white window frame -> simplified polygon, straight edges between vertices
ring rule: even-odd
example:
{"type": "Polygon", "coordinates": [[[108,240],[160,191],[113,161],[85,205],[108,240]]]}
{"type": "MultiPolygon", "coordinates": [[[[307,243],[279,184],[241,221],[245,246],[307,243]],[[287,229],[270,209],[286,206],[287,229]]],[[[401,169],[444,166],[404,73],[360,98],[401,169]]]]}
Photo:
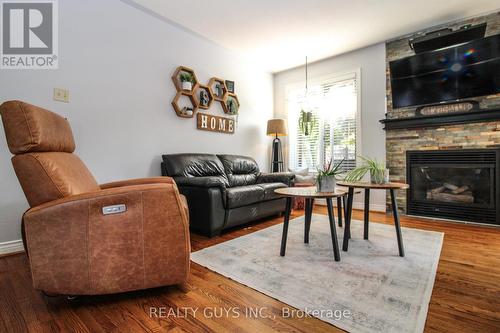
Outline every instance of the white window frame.
{"type": "MultiPolygon", "coordinates": [[[[361,90],[362,83],[361,66],[353,69],[329,74],[321,76],[316,76],[308,80],[308,84],[311,85],[320,84],[326,81],[342,81],[342,78],[355,74],[357,97],[356,122],[356,165],[359,166],[359,156],[362,155],[362,106],[362,88],[361,90]]],[[[291,91],[299,89],[305,89],[305,80],[288,83],[285,87],[285,106],[287,121],[289,118],[289,106],[288,97],[291,91]]],[[[285,159],[287,167],[289,167],[289,162],[290,144],[291,140],[287,140],[286,154],[285,159]]],[[[321,149],[320,154],[320,161],[323,160],[323,155],[324,153],[321,149]]],[[[323,140],[324,131],[320,130],[321,140],[323,140]]],[[[287,126],[294,126],[297,124],[290,124],[287,126]]]]}

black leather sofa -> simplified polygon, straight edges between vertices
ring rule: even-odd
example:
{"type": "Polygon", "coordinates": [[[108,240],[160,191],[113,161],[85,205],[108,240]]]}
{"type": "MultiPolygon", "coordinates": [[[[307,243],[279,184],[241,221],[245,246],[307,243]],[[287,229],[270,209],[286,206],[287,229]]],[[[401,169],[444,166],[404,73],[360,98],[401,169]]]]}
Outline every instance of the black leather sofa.
{"type": "Polygon", "coordinates": [[[181,193],[186,196],[188,202],[190,217],[190,229],[195,232],[210,237],[220,234],[222,230],[239,225],[265,217],[282,213],[285,209],[285,200],[274,193],[274,189],[290,186],[293,181],[294,175],[290,173],[261,173],[255,160],[249,157],[233,155],[193,154],[171,154],[162,156],[162,175],[173,177],[181,193]]]}

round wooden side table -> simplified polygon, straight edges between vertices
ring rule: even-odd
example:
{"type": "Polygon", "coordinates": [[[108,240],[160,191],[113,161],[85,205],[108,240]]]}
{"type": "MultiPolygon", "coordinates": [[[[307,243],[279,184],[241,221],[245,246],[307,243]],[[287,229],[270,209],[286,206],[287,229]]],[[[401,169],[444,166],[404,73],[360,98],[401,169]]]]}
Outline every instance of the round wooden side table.
{"type": "Polygon", "coordinates": [[[293,198],[305,198],[305,215],[304,238],[304,243],[309,243],[309,234],[314,203],[314,199],[326,199],[329,219],[330,229],[333,247],[334,257],[335,261],[340,261],[340,254],[334,218],[334,213],[333,209],[332,198],[338,198],[346,195],[345,191],[336,190],[333,192],[317,192],[316,187],[290,187],[288,188],[282,188],[274,190],[275,193],[286,197],[286,208],[283,227],[280,255],[283,256],[285,255],[288,230],[293,198]]]}
{"type": "Polygon", "coordinates": [[[345,217],[345,228],[343,242],[343,251],[347,251],[350,236],[350,225],[352,214],[352,208],[354,192],[355,189],[364,189],[365,193],[364,208],[364,239],[368,240],[369,234],[369,204],[370,190],[389,190],[390,194],[397,239],[398,243],[399,255],[404,258],[405,254],[403,241],[394,191],[400,189],[408,189],[410,185],[403,183],[396,183],[392,182],[381,184],[366,182],[348,182],[342,181],[337,184],[348,188],[347,207],[345,217]]]}

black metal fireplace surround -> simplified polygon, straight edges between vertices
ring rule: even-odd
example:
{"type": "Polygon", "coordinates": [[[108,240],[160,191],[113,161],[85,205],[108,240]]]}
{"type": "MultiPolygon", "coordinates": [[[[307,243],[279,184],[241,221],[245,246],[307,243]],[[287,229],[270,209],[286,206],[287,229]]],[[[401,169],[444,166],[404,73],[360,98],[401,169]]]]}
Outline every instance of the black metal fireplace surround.
{"type": "Polygon", "coordinates": [[[500,225],[500,148],[492,149],[472,149],[421,151],[407,151],[407,180],[410,185],[410,189],[407,193],[407,214],[414,215],[500,225]]]}

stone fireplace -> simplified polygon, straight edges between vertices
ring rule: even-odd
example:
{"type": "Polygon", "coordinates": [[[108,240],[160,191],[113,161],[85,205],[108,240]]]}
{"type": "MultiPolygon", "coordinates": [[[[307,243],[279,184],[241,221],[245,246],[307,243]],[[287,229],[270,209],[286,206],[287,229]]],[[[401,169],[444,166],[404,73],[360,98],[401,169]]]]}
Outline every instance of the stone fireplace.
{"type": "MultiPolygon", "coordinates": [[[[416,206],[407,206],[407,200],[411,195],[425,201],[432,201],[433,196],[439,199],[462,200],[466,203],[483,203],[484,208],[491,203],[492,198],[481,192],[472,193],[470,189],[463,190],[465,186],[469,186],[470,177],[479,176],[475,180],[482,182],[491,181],[486,174],[491,175],[489,170],[478,168],[467,171],[460,169],[453,169],[451,165],[446,165],[447,169],[439,168],[420,170],[416,169],[412,171],[407,169],[409,155],[415,152],[436,152],[445,151],[456,152],[462,150],[477,149],[496,150],[500,145],[500,94],[466,99],[479,104],[479,108],[467,114],[452,114],[436,116],[424,117],[418,115],[415,107],[393,109],[389,68],[389,62],[409,56],[414,54],[408,43],[410,39],[423,32],[433,31],[444,27],[440,26],[387,42],[386,47],[387,110],[386,119],[382,121],[385,125],[386,133],[386,162],[390,172],[391,181],[402,182],[409,182],[411,177],[424,177],[424,183],[407,194],[403,191],[397,192],[397,201],[399,209],[404,213],[415,214],[416,206]],[[425,183],[425,172],[433,181],[425,183]],[[461,195],[454,197],[457,189],[461,195]]],[[[486,36],[500,34],[500,13],[492,14],[458,22],[444,26],[455,29],[467,24],[474,24],[487,23],[486,36]]],[[[449,219],[473,220],[464,218],[449,216],[442,216],[449,219]]],[[[498,209],[495,216],[498,224],[498,209]]],[[[497,194],[494,200],[500,200],[497,194]]],[[[386,200],[390,209],[390,200],[386,200]]],[[[435,216],[429,213],[425,216],[435,216]]],[[[498,182],[493,184],[498,187],[498,182]]]]}

